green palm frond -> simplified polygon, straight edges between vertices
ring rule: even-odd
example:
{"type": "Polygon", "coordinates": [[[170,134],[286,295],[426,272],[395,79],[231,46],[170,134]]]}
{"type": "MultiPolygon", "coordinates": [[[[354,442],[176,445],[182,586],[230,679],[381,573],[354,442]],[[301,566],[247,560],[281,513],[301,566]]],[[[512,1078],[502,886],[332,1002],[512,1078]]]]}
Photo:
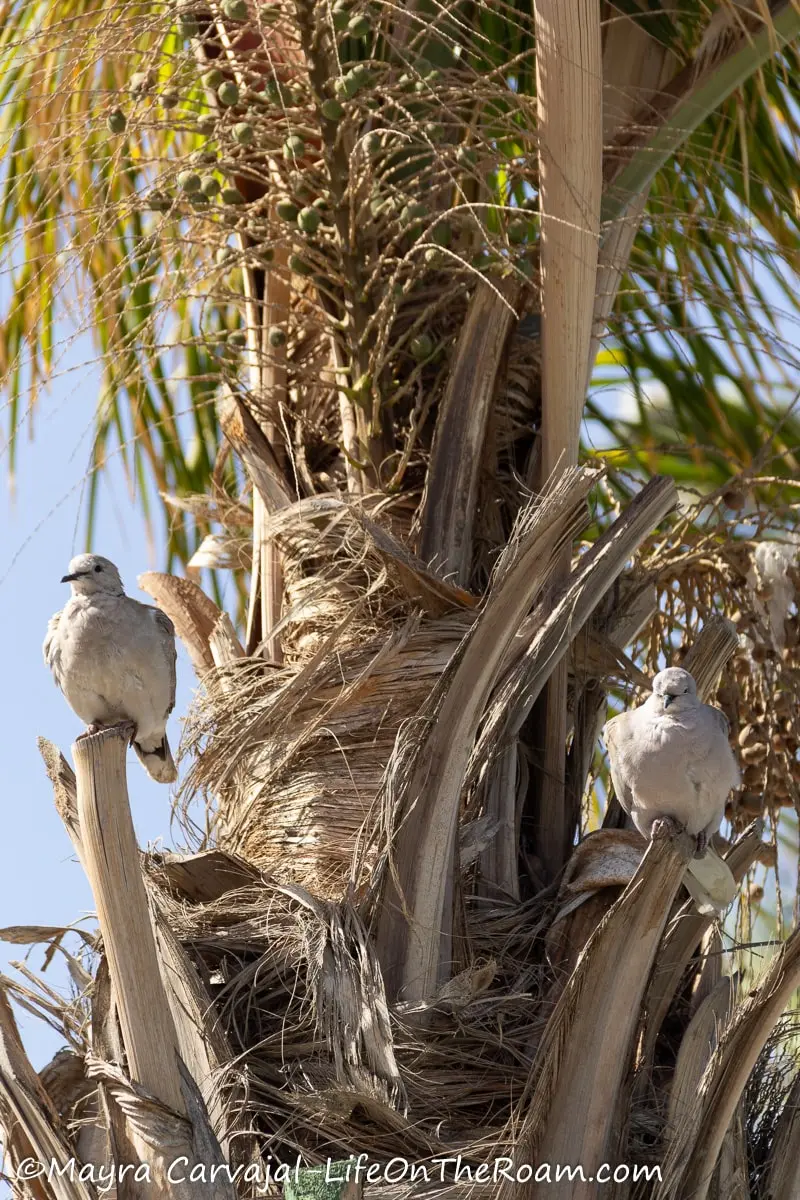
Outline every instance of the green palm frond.
{"type": "MultiPolygon", "coordinates": [[[[0,142],[5,166],[0,184],[0,249],[5,277],[0,293],[0,374],[7,398],[8,464],[13,473],[17,432],[54,369],[54,351],[67,319],[92,332],[103,369],[102,393],[97,397],[94,459],[97,469],[117,450],[130,477],[168,494],[202,493],[208,486],[221,443],[214,402],[232,367],[226,337],[241,324],[240,273],[229,274],[223,287],[212,254],[228,240],[232,226],[183,203],[175,179],[187,159],[201,167],[209,151],[225,164],[207,124],[212,112],[191,41],[160,6],[42,0],[35,5],[13,3],[0,38],[0,142]]],[[[709,481],[748,461],[782,421],[777,449],[795,446],[796,426],[783,415],[795,365],[791,344],[798,312],[789,272],[800,247],[797,85],[799,60],[795,46],[753,73],[772,32],[740,50],[734,75],[728,67],[691,92],[710,112],[688,137],[678,108],[666,161],[657,173],[618,306],[617,334],[628,379],[644,398],[648,379],[665,388],[666,407],[654,412],[643,399],[640,422],[622,422],[590,405],[620,443],[685,442],[720,450],[706,462],[693,451],[693,468],[709,481]],[[715,108],[736,75],[745,82],[715,108]]],[[[369,54],[408,68],[413,83],[420,52],[442,80],[420,78],[410,96],[433,97],[454,113],[446,72],[464,68],[499,81],[489,101],[475,102],[462,137],[476,130],[495,147],[493,163],[469,167],[473,183],[442,198],[465,205],[485,237],[498,238],[504,211],[531,198],[535,82],[532,6],[519,0],[500,9],[482,5],[450,16],[435,6],[417,6],[404,41],[390,25],[371,42],[343,39],[340,55],[343,71],[369,54]]],[[[706,19],[701,6],[689,6],[677,16],[627,2],[609,11],[609,22],[628,17],[687,63],[706,19]]],[[[209,527],[169,512],[169,561],[186,561],[209,527]]],[[[433,171],[437,156],[430,148],[393,164],[395,186],[415,172],[433,171]]],[[[384,301],[363,325],[386,339],[391,305],[384,301]]],[[[666,144],[664,131],[645,141],[637,161],[650,160],[666,144]]],[[[618,197],[637,170],[635,157],[607,194],[618,197]]],[[[91,537],[97,488],[88,489],[87,533],[91,537]]],[[[782,6],[775,22],[793,20],[782,6]]]]}
{"type": "MultiPolygon", "coordinates": [[[[800,249],[800,174],[796,149],[800,141],[800,122],[795,81],[800,64],[798,49],[794,45],[749,80],[704,121],[653,180],[649,203],[618,298],[618,314],[613,330],[628,383],[639,400],[639,420],[619,420],[597,393],[588,410],[621,446],[642,447],[642,455],[631,449],[629,459],[665,465],[666,461],[651,452],[660,445],[685,440],[700,478],[717,482],[749,465],[767,443],[773,445],[776,473],[791,476],[797,472],[796,450],[800,442],[800,415],[796,410],[800,315],[794,278],[800,249]],[[648,400],[648,385],[656,385],[662,398],[655,408],[648,400]]],[[[595,381],[601,390],[610,377],[601,369],[595,381]]]]}
{"type": "MultiPolygon", "coordinates": [[[[0,244],[6,283],[0,315],[0,368],[8,396],[8,466],[13,474],[18,426],[27,413],[33,417],[41,387],[54,368],[54,345],[70,322],[91,331],[102,366],[102,387],[95,404],[96,422],[87,510],[87,537],[91,539],[97,493],[95,476],[112,451],[118,451],[128,477],[170,493],[203,492],[220,443],[212,399],[220,375],[219,360],[202,343],[186,279],[179,223],[148,210],[147,196],[159,163],[179,160],[203,139],[190,130],[179,135],[162,120],[150,125],[130,119],[122,137],[110,133],[107,116],[118,109],[155,106],[147,96],[132,102],[135,67],[158,59],[157,79],[181,78],[189,58],[173,32],[164,33],[162,12],[148,5],[60,4],[15,5],[0,38],[0,77],[3,81],[0,115],[0,150],[4,162],[0,215],[0,244]],[[174,293],[170,312],[164,308],[164,280],[169,278],[174,293]],[[177,282],[186,282],[183,296],[177,282]]],[[[173,516],[169,525],[169,560],[187,561],[204,530],[173,516]]],[[[148,486],[138,492],[147,504],[148,486]]]]}

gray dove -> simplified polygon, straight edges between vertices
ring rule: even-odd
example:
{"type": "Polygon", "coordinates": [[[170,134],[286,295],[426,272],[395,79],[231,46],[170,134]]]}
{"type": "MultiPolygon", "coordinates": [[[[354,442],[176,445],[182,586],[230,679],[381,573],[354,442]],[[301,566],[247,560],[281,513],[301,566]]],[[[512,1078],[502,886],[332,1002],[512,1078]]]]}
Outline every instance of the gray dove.
{"type": "Polygon", "coordinates": [[[83,554],[73,558],[62,582],[70,582],[72,595],[63,609],[50,619],[43,648],[45,661],[73,710],[88,725],[88,732],[130,721],[134,723],[133,747],[152,779],[168,784],[178,778],[166,734],[167,719],[175,704],[176,676],[175,629],[170,619],[159,609],[126,597],[116,565],[100,555],[83,554]]]}
{"type": "MultiPolygon", "coordinates": [[[[611,774],[618,800],[644,838],[649,838],[652,826],[659,817],[672,817],[697,839],[697,858],[703,860],[709,838],[719,829],[729,792],[740,784],[739,768],[728,742],[728,723],[722,711],[699,700],[694,678],[682,668],[670,667],[655,675],[651,694],[641,706],[612,718],[602,731],[609,751],[611,774]]],[[[731,874],[716,854],[710,851],[705,864],[690,864],[689,870],[705,888],[717,910],[731,901],[731,874]]]]}

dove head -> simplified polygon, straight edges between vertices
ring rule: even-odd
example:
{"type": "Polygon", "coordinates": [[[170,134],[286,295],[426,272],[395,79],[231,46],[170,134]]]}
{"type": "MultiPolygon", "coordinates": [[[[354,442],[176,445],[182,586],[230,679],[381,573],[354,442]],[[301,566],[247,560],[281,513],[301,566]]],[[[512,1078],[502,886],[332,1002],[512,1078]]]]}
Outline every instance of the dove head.
{"type": "Polygon", "coordinates": [[[116,566],[105,557],[93,554],[81,554],[70,560],[68,572],[60,582],[70,582],[74,595],[89,595],[103,593],[115,596],[124,596],[124,589],[116,566]]]}
{"type": "Polygon", "coordinates": [[[653,680],[652,695],[654,704],[658,711],[677,713],[694,706],[696,702],[697,690],[695,681],[691,674],[681,668],[671,667],[658,673],[653,680]]]}

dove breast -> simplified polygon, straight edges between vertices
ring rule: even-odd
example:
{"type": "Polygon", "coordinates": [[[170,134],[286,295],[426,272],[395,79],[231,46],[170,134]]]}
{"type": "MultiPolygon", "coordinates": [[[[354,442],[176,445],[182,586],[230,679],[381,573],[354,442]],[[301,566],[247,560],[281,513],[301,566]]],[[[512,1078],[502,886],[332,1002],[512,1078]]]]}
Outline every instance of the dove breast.
{"type": "Polygon", "coordinates": [[[606,738],[611,760],[612,776],[619,799],[641,833],[649,837],[652,823],[661,816],[674,817],[691,835],[716,831],[721,822],[728,793],[739,783],[739,772],[726,735],[723,715],[717,710],[698,701],[677,712],[658,712],[654,703],[648,701],[638,708],[623,714],[608,723],[606,738]]]}
{"type": "Polygon", "coordinates": [[[168,638],[162,621],[157,620],[156,611],[128,597],[95,594],[91,596],[73,596],[54,620],[58,627],[49,633],[45,648],[46,657],[58,685],[76,714],[87,724],[96,723],[106,725],[125,720],[133,720],[137,729],[137,740],[147,741],[157,733],[162,737],[168,715],[174,703],[174,640],[168,638]],[[166,646],[166,640],[172,640],[171,648],[166,646]]]}

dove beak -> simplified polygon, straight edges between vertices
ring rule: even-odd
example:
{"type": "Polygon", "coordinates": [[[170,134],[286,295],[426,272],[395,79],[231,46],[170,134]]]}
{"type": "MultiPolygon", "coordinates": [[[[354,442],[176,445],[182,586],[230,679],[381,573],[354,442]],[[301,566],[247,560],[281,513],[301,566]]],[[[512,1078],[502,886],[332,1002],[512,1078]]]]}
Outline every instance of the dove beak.
{"type": "Polygon", "coordinates": [[[676,697],[672,694],[666,693],[663,696],[663,704],[665,709],[669,707],[676,697]]]}
{"type": "Polygon", "coordinates": [[[61,583],[71,582],[79,578],[79,574],[67,574],[61,578],[61,583]]]}

